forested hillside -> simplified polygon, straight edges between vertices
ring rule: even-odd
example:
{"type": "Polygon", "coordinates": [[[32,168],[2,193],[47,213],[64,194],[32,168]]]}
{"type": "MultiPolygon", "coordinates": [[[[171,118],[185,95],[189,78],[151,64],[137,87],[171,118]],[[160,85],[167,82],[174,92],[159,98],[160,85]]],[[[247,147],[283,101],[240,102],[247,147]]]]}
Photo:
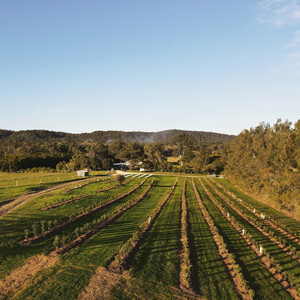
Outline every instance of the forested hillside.
{"type": "Polygon", "coordinates": [[[83,168],[89,168],[95,170],[111,168],[114,162],[125,161],[131,161],[133,168],[137,162],[143,161],[143,168],[151,170],[200,172],[205,171],[219,172],[223,170],[223,164],[216,163],[221,156],[214,154],[220,152],[225,142],[231,141],[235,136],[206,132],[172,130],[153,133],[142,132],[100,131],[91,133],[73,134],[41,130],[15,131],[0,130],[0,171],[15,171],[33,168],[49,168],[68,171],[72,171],[83,168]],[[170,156],[182,157],[182,161],[175,166],[167,161],[170,156]],[[207,164],[213,166],[207,168],[207,164]]]}
{"type": "Polygon", "coordinates": [[[241,133],[230,143],[230,147],[226,157],[225,175],[232,181],[249,192],[266,196],[271,202],[275,202],[276,207],[299,213],[300,205],[300,122],[299,119],[294,128],[290,122],[281,122],[279,119],[273,127],[263,123],[256,127],[249,130],[245,130],[241,133]]]}
{"type": "Polygon", "coordinates": [[[194,138],[195,142],[199,145],[203,145],[218,144],[230,141],[234,139],[235,135],[230,135],[211,132],[177,130],[168,130],[156,132],[136,132],[114,131],[95,131],[91,133],[72,134],[72,133],[59,132],[44,130],[26,130],[22,131],[0,130],[0,139],[1,143],[10,142],[8,143],[19,145],[23,142],[55,142],[70,141],[82,143],[88,141],[102,143],[109,143],[115,140],[119,139],[124,142],[152,143],[154,142],[165,143],[169,143],[174,136],[181,134],[187,134],[194,138]]]}

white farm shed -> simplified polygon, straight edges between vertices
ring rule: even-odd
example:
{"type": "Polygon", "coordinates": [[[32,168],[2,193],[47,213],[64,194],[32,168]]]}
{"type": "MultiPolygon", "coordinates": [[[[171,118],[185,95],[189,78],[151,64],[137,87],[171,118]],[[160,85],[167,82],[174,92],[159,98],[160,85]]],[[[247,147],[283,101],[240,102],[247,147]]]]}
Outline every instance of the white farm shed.
{"type": "Polygon", "coordinates": [[[89,176],[89,172],[86,170],[81,170],[77,171],[77,176],[82,177],[84,177],[89,176]]]}

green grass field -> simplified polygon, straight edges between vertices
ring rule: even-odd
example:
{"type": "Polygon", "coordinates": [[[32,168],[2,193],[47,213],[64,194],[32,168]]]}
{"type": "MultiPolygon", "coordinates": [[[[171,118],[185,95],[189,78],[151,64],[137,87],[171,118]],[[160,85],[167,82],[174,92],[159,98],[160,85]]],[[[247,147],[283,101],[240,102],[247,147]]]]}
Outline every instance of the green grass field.
{"type": "Polygon", "coordinates": [[[92,172],[90,177],[84,178],[77,177],[76,172],[66,173],[26,173],[0,173],[0,207],[8,203],[16,197],[25,194],[37,192],[56,185],[74,181],[83,181],[87,179],[96,176],[105,176],[107,172],[92,172]]]}
{"type": "MultiPolygon", "coordinates": [[[[155,174],[129,195],[66,226],[31,245],[20,245],[19,242],[25,238],[23,230],[28,229],[32,232],[32,224],[51,221],[61,224],[84,212],[92,210],[95,206],[105,204],[131,190],[146,178],[135,178],[131,181],[122,185],[102,180],[92,182],[85,186],[80,187],[76,184],[49,192],[33,199],[0,218],[0,298],[7,299],[80,299],[84,290],[88,294],[91,289],[108,290],[109,299],[195,299],[201,297],[205,299],[240,299],[236,286],[219,252],[208,225],[199,207],[192,185],[191,178],[187,178],[186,193],[188,215],[192,284],[194,293],[179,288],[181,238],[181,198],[184,176],[180,176],[174,192],[165,204],[150,228],[145,234],[128,262],[124,273],[114,273],[108,268],[119,250],[139,229],[153,212],[159,208],[162,200],[170,191],[177,177],[155,174]],[[145,197],[111,222],[71,250],[59,256],[55,265],[48,268],[40,266],[25,283],[20,276],[14,279],[21,282],[18,287],[5,291],[3,287],[7,279],[11,280],[10,276],[27,264],[29,259],[41,255],[48,257],[55,250],[54,241],[56,237],[76,239],[74,232],[87,226],[90,230],[96,226],[96,220],[103,222],[130,204],[135,202],[146,189],[154,178],[154,184],[145,197]],[[63,202],[86,195],[89,196],[49,210],[43,210],[44,207],[63,202]],[[102,281],[93,279],[102,269],[106,271],[106,281],[112,283],[106,286],[102,281]],[[76,186],[79,187],[66,193],[61,192],[76,186]],[[96,192],[109,187],[114,188],[100,193],[96,192]]],[[[293,299],[290,295],[265,267],[252,249],[248,246],[239,233],[222,214],[203,189],[198,178],[194,179],[202,201],[224,240],[230,253],[234,254],[236,263],[240,266],[241,271],[249,286],[255,293],[255,299],[293,299]]],[[[296,277],[300,276],[299,262],[294,260],[248,222],[215,193],[203,179],[201,180],[216,202],[220,203],[247,231],[251,233],[280,264],[283,271],[296,277]]],[[[250,217],[251,213],[233,200],[212,182],[209,181],[221,195],[245,215],[250,217]]],[[[233,189],[231,183],[218,180],[226,188],[233,189]]],[[[26,185],[26,189],[35,188],[36,183],[26,185]]],[[[13,173],[6,181],[17,179],[13,173]]],[[[273,230],[276,235],[279,231],[266,226],[266,230],[273,230]]],[[[296,221],[284,221],[290,224],[296,221]]],[[[86,296],[88,300],[94,297],[86,296]]],[[[236,193],[241,191],[234,188],[236,193]]],[[[31,265],[28,270],[35,267],[31,265]]]]}

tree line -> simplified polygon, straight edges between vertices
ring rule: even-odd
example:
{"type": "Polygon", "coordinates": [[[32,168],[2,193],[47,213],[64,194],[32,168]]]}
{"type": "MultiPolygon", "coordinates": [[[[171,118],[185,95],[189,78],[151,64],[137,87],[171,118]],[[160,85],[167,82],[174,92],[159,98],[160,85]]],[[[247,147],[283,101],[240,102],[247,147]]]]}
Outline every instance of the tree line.
{"type": "Polygon", "coordinates": [[[199,173],[200,172],[215,172],[219,173],[224,169],[224,164],[221,155],[224,144],[199,145],[196,139],[186,133],[182,133],[175,136],[167,143],[142,143],[130,141],[124,141],[119,138],[106,143],[89,141],[81,142],[70,140],[64,140],[57,142],[51,140],[42,142],[31,138],[20,140],[8,140],[4,139],[0,146],[0,170],[11,172],[33,168],[51,168],[60,171],[72,171],[86,168],[94,170],[108,170],[113,167],[113,163],[129,161],[132,169],[141,167],[145,169],[153,171],[157,170],[162,171],[187,172],[199,173]],[[177,158],[177,162],[168,159],[171,157],[177,158]]]}
{"type": "MultiPolygon", "coordinates": [[[[163,142],[141,142],[133,140],[133,133],[116,132],[107,140],[96,139],[98,135],[108,137],[108,132],[95,132],[90,134],[95,140],[89,139],[83,141],[81,136],[56,132],[42,131],[26,131],[15,133],[10,131],[0,130],[0,170],[11,172],[33,168],[51,168],[58,171],[72,171],[86,168],[94,170],[110,170],[115,162],[121,162],[130,161],[132,169],[141,167],[150,171],[164,171],[194,173],[222,173],[233,182],[249,192],[266,195],[280,207],[287,210],[294,211],[300,208],[300,177],[299,173],[300,157],[300,120],[293,126],[291,122],[278,120],[273,126],[263,123],[252,129],[243,131],[233,139],[228,136],[220,142],[218,139],[208,143],[212,135],[203,144],[195,132],[169,131],[161,132],[156,134],[164,134],[163,142]]],[[[140,133],[135,139],[139,137],[148,138],[147,133],[140,133]]]]}
{"type": "Polygon", "coordinates": [[[300,129],[300,121],[299,119],[293,127],[290,121],[281,122],[280,118],[272,127],[270,124],[262,123],[256,127],[242,132],[230,143],[223,155],[226,164],[224,172],[231,181],[248,191],[257,194],[265,195],[279,207],[286,210],[299,212],[300,208],[300,129]]]}

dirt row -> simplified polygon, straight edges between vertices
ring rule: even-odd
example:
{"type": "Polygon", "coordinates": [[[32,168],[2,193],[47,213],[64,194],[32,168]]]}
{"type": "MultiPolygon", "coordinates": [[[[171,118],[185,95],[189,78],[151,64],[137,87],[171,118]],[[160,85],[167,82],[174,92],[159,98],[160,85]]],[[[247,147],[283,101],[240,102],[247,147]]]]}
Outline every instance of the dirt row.
{"type": "Polygon", "coordinates": [[[134,206],[141,202],[146,196],[152,187],[155,181],[153,180],[149,185],[139,196],[137,200],[123,208],[108,219],[103,222],[79,237],[67,244],[58,249],[53,251],[51,254],[54,255],[61,255],[67,252],[81,244],[86,240],[94,235],[112,223],[117,219],[123,215],[123,214],[134,206]]]}
{"type": "MultiPolygon", "coordinates": [[[[265,218],[267,219],[262,219],[263,222],[275,229],[280,231],[282,233],[288,238],[292,240],[300,245],[300,239],[294,236],[290,233],[278,225],[277,225],[270,220],[271,219],[265,218]]],[[[227,190],[213,179],[211,179],[214,183],[230,197],[234,200],[236,201],[243,206],[248,210],[253,213],[258,217],[262,217],[261,216],[259,212],[255,212],[254,213],[253,208],[249,207],[246,203],[242,202],[238,202],[237,197],[227,190]]]]}
{"type": "Polygon", "coordinates": [[[293,254],[288,247],[278,241],[276,241],[274,237],[273,237],[268,233],[264,231],[261,227],[257,225],[251,220],[240,212],[237,208],[220,194],[207,180],[208,179],[205,179],[208,184],[217,195],[234,210],[238,213],[239,217],[240,216],[250,224],[258,230],[272,242],[278,246],[280,248],[288,255],[293,259],[300,263],[300,258],[296,255],[293,254]]]}
{"type": "Polygon", "coordinates": [[[180,287],[184,292],[194,293],[192,286],[192,267],[190,251],[190,246],[189,231],[188,229],[189,225],[186,195],[186,184],[187,178],[185,178],[183,185],[181,200],[181,236],[180,240],[181,244],[180,257],[180,273],[179,275],[180,287]]]}
{"type": "Polygon", "coordinates": [[[272,275],[283,287],[294,299],[300,299],[300,295],[298,294],[297,290],[292,287],[288,281],[284,279],[283,275],[275,269],[272,265],[271,261],[265,255],[260,253],[259,249],[256,247],[254,243],[252,243],[248,237],[242,233],[242,228],[234,222],[232,220],[223,209],[219,203],[213,198],[209,192],[205,187],[200,179],[199,180],[204,190],[210,199],[216,206],[221,213],[226,218],[233,228],[237,229],[236,230],[245,241],[256,254],[260,259],[265,268],[269,271],[272,275]]]}
{"type": "Polygon", "coordinates": [[[147,179],[145,179],[129,191],[108,202],[98,206],[94,208],[87,212],[81,214],[77,216],[70,220],[53,227],[49,230],[48,230],[43,233],[37,235],[26,240],[25,239],[20,242],[21,245],[30,245],[34,243],[38,242],[51,235],[62,230],[67,226],[87,217],[99,210],[112,204],[124,198],[132,193],[142,185],[143,185],[146,180],[147,179]]]}
{"type": "Polygon", "coordinates": [[[110,264],[108,268],[111,270],[121,273],[127,268],[130,262],[139,248],[148,232],[149,232],[165,205],[170,198],[174,191],[178,182],[178,177],[177,177],[169,193],[162,199],[158,205],[158,207],[155,212],[152,216],[150,220],[149,220],[144,223],[145,225],[142,230],[139,230],[135,238],[131,238],[128,242],[130,243],[129,248],[130,249],[124,253],[126,254],[120,255],[120,254],[116,256],[117,258],[110,264]]]}
{"type": "Polygon", "coordinates": [[[243,280],[243,274],[236,270],[241,268],[234,268],[234,265],[238,264],[232,260],[222,236],[218,232],[218,230],[215,225],[209,213],[202,202],[202,201],[195,184],[194,179],[192,179],[193,189],[200,209],[212,235],[214,240],[216,244],[220,255],[231,276],[233,282],[234,282],[236,289],[238,293],[242,299],[253,299],[251,292],[245,283],[247,281],[243,280]]]}

